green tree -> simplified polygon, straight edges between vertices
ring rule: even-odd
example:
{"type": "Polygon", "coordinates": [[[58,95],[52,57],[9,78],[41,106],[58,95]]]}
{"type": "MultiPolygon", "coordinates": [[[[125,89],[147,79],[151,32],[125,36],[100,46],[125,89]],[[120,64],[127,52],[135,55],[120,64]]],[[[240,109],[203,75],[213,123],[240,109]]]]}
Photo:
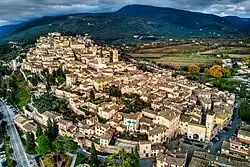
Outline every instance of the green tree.
{"type": "Polygon", "coordinates": [[[138,147],[136,146],[134,155],[135,161],[135,167],[140,167],[140,163],[139,162],[140,158],[138,150],[138,147]]]}
{"type": "Polygon", "coordinates": [[[43,135],[39,137],[38,137],[36,141],[37,143],[36,150],[38,154],[43,155],[44,155],[51,152],[52,151],[51,142],[48,136],[44,135],[43,135]]]}
{"type": "Polygon", "coordinates": [[[36,146],[35,141],[35,137],[33,133],[29,132],[27,132],[26,135],[26,148],[28,153],[31,154],[35,154],[36,152],[35,148],[36,146]]]}
{"type": "Polygon", "coordinates": [[[43,131],[41,126],[42,125],[38,124],[36,130],[36,137],[38,137],[42,135],[43,135],[43,131]]]}
{"type": "Polygon", "coordinates": [[[53,121],[52,132],[52,136],[53,140],[56,139],[57,135],[58,137],[59,132],[59,128],[57,122],[53,121]]]}
{"type": "Polygon", "coordinates": [[[85,162],[85,159],[83,155],[79,153],[77,153],[77,158],[76,159],[75,166],[82,164],[86,163],[85,162]]]}
{"type": "Polygon", "coordinates": [[[110,96],[117,97],[121,97],[122,94],[120,89],[119,88],[115,86],[111,86],[108,90],[109,97],[110,96]]]}
{"type": "Polygon", "coordinates": [[[63,152],[64,152],[64,150],[63,143],[59,141],[55,141],[52,143],[53,149],[55,152],[55,153],[59,154],[63,152]]]}
{"type": "Polygon", "coordinates": [[[91,155],[90,159],[91,163],[91,167],[97,167],[98,165],[98,161],[96,149],[94,143],[95,142],[92,142],[91,147],[91,155]]]}
{"type": "Polygon", "coordinates": [[[240,90],[239,94],[241,98],[245,98],[246,96],[246,85],[245,84],[241,84],[240,90]]]}
{"type": "Polygon", "coordinates": [[[113,153],[112,155],[108,156],[107,161],[110,167],[116,167],[115,162],[115,154],[113,153]]]}
{"type": "Polygon", "coordinates": [[[93,90],[91,90],[90,93],[89,97],[93,103],[94,99],[95,101],[95,94],[93,90]]]}
{"type": "Polygon", "coordinates": [[[73,151],[77,149],[77,145],[74,141],[70,140],[72,141],[67,141],[69,142],[65,143],[63,147],[65,151],[72,153],[73,151]]]}
{"type": "Polygon", "coordinates": [[[114,154],[108,157],[108,166],[112,167],[137,167],[139,164],[140,163],[135,161],[137,161],[136,158],[137,160],[136,156],[136,152],[135,154],[133,153],[126,153],[125,151],[121,151],[117,154],[114,154]],[[115,159],[119,161],[117,162],[119,162],[121,163],[117,166],[117,164],[115,164],[115,159]]]}
{"type": "Polygon", "coordinates": [[[48,137],[50,140],[51,141],[53,141],[54,140],[53,135],[53,124],[51,120],[49,118],[47,122],[47,127],[45,133],[48,137]]]}
{"type": "Polygon", "coordinates": [[[60,113],[66,113],[67,111],[67,103],[60,103],[59,105],[59,109],[58,109],[60,113]]]}
{"type": "Polygon", "coordinates": [[[240,116],[243,121],[250,122],[250,105],[245,99],[241,101],[239,108],[239,112],[240,116]]]}

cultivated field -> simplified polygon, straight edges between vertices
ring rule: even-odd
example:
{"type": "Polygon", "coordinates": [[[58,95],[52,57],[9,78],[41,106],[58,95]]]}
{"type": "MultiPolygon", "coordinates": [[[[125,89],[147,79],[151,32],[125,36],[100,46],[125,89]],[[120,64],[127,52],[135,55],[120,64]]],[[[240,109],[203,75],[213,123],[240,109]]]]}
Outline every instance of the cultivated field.
{"type": "Polygon", "coordinates": [[[174,54],[183,53],[181,52],[189,51],[187,52],[197,51],[203,48],[204,48],[205,50],[206,46],[201,46],[190,44],[181,44],[183,45],[178,45],[162,47],[158,48],[147,48],[147,47],[136,50],[135,53],[141,53],[139,54],[149,53],[153,53],[153,54],[157,53],[174,54]]]}
{"type": "Polygon", "coordinates": [[[189,66],[190,64],[205,65],[213,64],[216,61],[214,60],[218,60],[218,58],[214,56],[206,55],[165,55],[158,59],[150,59],[157,63],[166,64],[176,66],[189,66]]]}
{"type": "Polygon", "coordinates": [[[192,64],[201,65],[209,65],[214,63],[215,61],[216,60],[221,59],[214,56],[210,55],[186,54],[170,54],[166,55],[162,54],[136,54],[132,53],[134,54],[128,54],[131,56],[138,59],[145,59],[153,61],[160,64],[169,65],[177,67],[184,66],[188,66],[192,64]]]}
{"type": "Polygon", "coordinates": [[[214,49],[203,52],[200,53],[202,54],[250,54],[250,48],[248,47],[226,47],[222,48],[214,49]]]}
{"type": "Polygon", "coordinates": [[[159,54],[161,53],[157,54],[147,53],[144,54],[132,53],[127,54],[135,58],[144,58],[148,59],[161,58],[163,54],[159,54]]]}
{"type": "Polygon", "coordinates": [[[129,55],[135,58],[141,59],[145,59],[153,61],[157,63],[173,66],[177,67],[184,66],[189,66],[190,64],[203,65],[212,65],[217,60],[222,58],[220,58],[216,57],[217,54],[224,55],[228,55],[233,58],[239,58],[243,56],[249,56],[250,58],[250,47],[245,47],[243,46],[239,47],[233,46],[235,47],[218,47],[215,45],[206,46],[191,44],[180,44],[182,45],[165,46],[159,47],[151,46],[144,46],[141,48],[133,50],[130,51],[134,52],[129,54],[129,55]],[[212,49],[212,48],[216,48],[217,49],[212,49]]]}
{"type": "Polygon", "coordinates": [[[240,58],[244,56],[250,57],[250,54],[227,54],[232,58],[240,58]]]}

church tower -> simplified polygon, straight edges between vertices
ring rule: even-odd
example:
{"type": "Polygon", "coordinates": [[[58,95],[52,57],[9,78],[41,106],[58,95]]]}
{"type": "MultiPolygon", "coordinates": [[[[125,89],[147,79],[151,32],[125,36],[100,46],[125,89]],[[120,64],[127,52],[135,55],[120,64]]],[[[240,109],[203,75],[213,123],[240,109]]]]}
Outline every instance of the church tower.
{"type": "Polygon", "coordinates": [[[119,60],[119,54],[117,49],[113,49],[112,54],[112,58],[113,62],[118,62],[119,60]]]}

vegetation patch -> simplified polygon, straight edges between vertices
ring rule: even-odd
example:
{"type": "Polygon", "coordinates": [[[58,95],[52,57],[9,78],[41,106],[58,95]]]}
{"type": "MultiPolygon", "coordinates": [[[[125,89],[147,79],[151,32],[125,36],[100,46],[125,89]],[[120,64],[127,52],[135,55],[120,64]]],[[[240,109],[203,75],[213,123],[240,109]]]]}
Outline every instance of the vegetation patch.
{"type": "Polygon", "coordinates": [[[125,109],[124,112],[127,113],[132,113],[141,112],[141,110],[147,107],[150,107],[150,104],[147,103],[140,99],[139,95],[135,94],[123,94],[122,98],[118,101],[119,104],[123,104],[125,105],[125,109]]]}
{"type": "Polygon", "coordinates": [[[132,134],[131,134],[127,132],[123,132],[125,133],[121,133],[119,136],[119,138],[127,140],[136,141],[144,140],[148,140],[148,136],[145,134],[138,133],[132,134]]]}
{"type": "Polygon", "coordinates": [[[66,113],[67,109],[68,102],[66,100],[57,98],[53,94],[49,93],[45,93],[37,98],[34,98],[33,101],[33,106],[37,108],[38,112],[43,113],[46,111],[55,111],[61,113],[66,113]]]}
{"type": "Polygon", "coordinates": [[[45,167],[54,167],[58,165],[56,164],[63,164],[60,166],[69,167],[70,167],[72,159],[71,157],[64,154],[57,155],[49,154],[45,156],[42,159],[43,163],[45,167]]]}

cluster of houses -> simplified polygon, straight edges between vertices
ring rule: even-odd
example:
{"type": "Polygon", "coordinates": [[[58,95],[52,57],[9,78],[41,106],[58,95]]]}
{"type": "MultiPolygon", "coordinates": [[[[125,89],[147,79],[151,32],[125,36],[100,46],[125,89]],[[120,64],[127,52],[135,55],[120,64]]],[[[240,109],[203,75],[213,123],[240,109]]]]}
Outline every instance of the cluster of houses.
{"type": "Polygon", "coordinates": [[[238,131],[237,135],[232,137],[231,137],[229,141],[223,141],[221,152],[222,154],[229,155],[236,157],[238,157],[244,159],[249,159],[250,155],[250,125],[245,123],[243,123],[243,124],[238,131]]]}
{"type": "Polygon", "coordinates": [[[242,75],[245,74],[249,74],[250,72],[250,70],[248,66],[248,63],[241,61],[240,60],[242,59],[238,58],[232,59],[228,58],[230,59],[223,59],[222,62],[222,67],[225,68],[233,68],[233,64],[235,64],[240,68],[237,71],[238,73],[242,75]]]}
{"type": "MultiPolygon", "coordinates": [[[[22,64],[22,70],[36,73],[40,73],[43,69],[47,69],[51,72],[61,66],[68,71],[64,87],[53,88],[53,93],[56,97],[68,100],[70,109],[78,115],[84,116],[84,120],[74,123],[71,121],[64,119],[63,115],[52,111],[47,111],[43,113],[39,113],[33,105],[29,104],[23,109],[24,113],[16,116],[15,121],[16,125],[25,132],[30,131],[35,134],[37,122],[45,127],[49,119],[58,122],[60,135],[66,135],[72,137],[81,146],[90,146],[93,138],[98,139],[96,146],[97,150],[112,153],[124,149],[131,152],[132,148],[138,147],[140,157],[158,157],[157,166],[166,166],[170,159],[177,163],[176,166],[183,166],[185,156],[176,157],[164,155],[165,149],[163,142],[167,143],[180,135],[184,136],[188,139],[203,143],[209,143],[212,139],[219,131],[229,124],[233,113],[235,98],[235,94],[224,91],[220,91],[192,81],[190,81],[183,76],[172,77],[172,72],[156,73],[145,72],[141,70],[137,69],[136,65],[119,61],[119,54],[117,49],[113,49],[105,46],[97,46],[94,41],[87,37],[78,36],[74,37],[66,36],[62,36],[58,33],[52,33],[38,39],[35,47],[30,49],[22,64]],[[112,86],[119,87],[121,94],[136,94],[149,106],[136,113],[124,113],[125,105],[119,103],[119,98],[111,97],[104,91],[112,86]],[[147,135],[148,140],[138,141],[119,140],[119,134],[128,133],[132,135],[139,134],[147,135]],[[88,100],[86,100],[94,89],[96,98],[109,98],[112,100],[98,103],[88,100]],[[83,107],[92,114],[88,115],[80,109],[83,107]],[[99,121],[98,117],[106,120],[104,124],[99,121]],[[116,140],[115,144],[111,144],[111,140],[116,140]]],[[[39,91],[45,88],[45,85],[40,84],[37,95],[39,96],[39,91]]]]}

